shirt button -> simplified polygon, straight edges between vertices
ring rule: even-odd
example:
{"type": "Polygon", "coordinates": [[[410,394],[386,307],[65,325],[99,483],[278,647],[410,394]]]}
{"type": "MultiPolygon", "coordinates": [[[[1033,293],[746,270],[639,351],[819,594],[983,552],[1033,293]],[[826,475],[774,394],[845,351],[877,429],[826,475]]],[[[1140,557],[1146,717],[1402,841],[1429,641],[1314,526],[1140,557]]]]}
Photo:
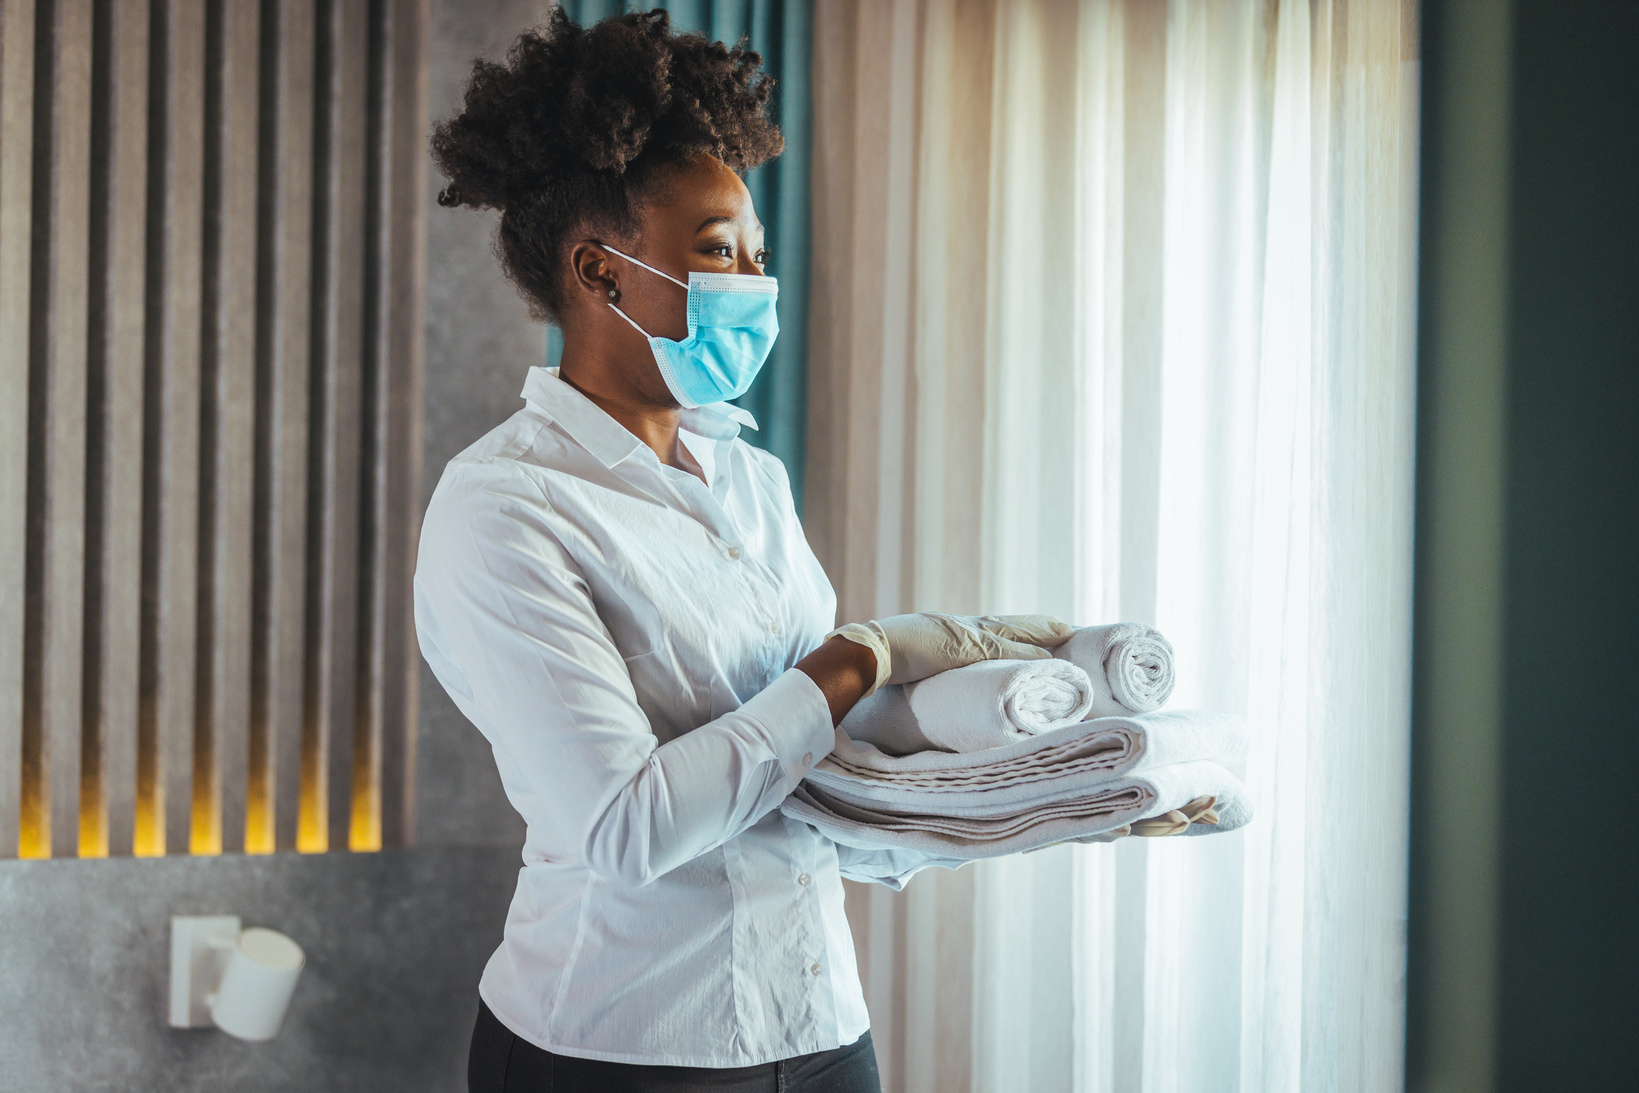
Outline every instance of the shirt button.
{"type": "Polygon", "coordinates": [[[797,880],[799,884],[806,887],[811,883],[811,875],[805,872],[805,873],[800,874],[797,880]]]}
{"type": "Polygon", "coordinates": [[[780,631],[780,626],[778,622],[772,622],[770,625],[770,632],[777,635],[780,631]]]}
{"type": "Polygon", "coordinates": [[[732,559],[739,559],[741,555],[741,550],[736,546],[730,546],[727,552],[728,556],[732,559]]]}
{"type": "Polygon", "coordinates": [[[813,759],[812,752],[804,754],[801,761],[803,766],[807,767],[812,765],[813,759]]]}
{"type": "Polygon", "coordinates": [[[811,965],[809,970],[813,975],[818,976],[822,974],[822,967],[818,962],[811,965]]]}

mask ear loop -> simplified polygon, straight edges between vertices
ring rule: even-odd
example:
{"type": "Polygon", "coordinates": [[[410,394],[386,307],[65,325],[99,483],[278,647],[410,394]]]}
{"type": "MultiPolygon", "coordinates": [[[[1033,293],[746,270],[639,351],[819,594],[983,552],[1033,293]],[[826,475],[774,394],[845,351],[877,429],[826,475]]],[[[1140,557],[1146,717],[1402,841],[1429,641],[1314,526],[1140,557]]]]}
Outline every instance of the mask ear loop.
{"type": "Polygon", "coordinates": [[[615,254],[662,277],[688,290],[688,283],[680,280],[625,253],[603,243],[605,250],[615,254]]]}
{"type": "MultiPolygon", "coordinates": [[[[603,244],[605,249],[674,283],[688,290],[688,284],[673,277],[607,244],[603,244]]],[[[631,318],[620,308],[613,303],[606,301],[607,305],[624,319],[636,330],[646,338],[653,337],[631,318]]]]}
{"type": "Polygon", "coordinates": [[[605,302],[608,306],[624,319],[636,330],[647,339],[654,337],[648,333],[620,308],[612,302],[605,302]]]}

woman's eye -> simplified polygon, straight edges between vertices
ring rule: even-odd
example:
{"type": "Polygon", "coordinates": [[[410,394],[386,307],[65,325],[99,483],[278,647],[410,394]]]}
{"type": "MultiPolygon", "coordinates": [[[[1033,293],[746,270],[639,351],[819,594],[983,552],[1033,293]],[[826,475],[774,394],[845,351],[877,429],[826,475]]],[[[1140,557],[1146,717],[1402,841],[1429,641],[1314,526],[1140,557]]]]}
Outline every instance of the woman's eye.
{"type": "Polygon", "coordinates": [[[769,252],[765,249],[758,252],[754,259],[757,265],[762,266],[766,265],[770,256],[769,252]]]}

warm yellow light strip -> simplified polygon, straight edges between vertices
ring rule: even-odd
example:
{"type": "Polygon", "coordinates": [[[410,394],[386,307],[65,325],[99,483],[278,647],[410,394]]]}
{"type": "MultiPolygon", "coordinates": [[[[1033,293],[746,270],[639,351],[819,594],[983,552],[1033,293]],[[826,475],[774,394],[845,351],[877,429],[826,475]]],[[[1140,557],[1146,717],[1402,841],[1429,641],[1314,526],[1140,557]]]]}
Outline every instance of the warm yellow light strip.
{"type": "Polygon", "coordinates": [[[82,810],[80,831],[79,858],[108,858],[109,852],[106,824],[88,825],[86,816],[82,810]]]}
{"type": "Polygon", "coordinates": [[[270,854],[276,849],[275,819],[265,753],[253,747],[249,759],[250,768],[246,796],[246,822],[244,846],[246,854],[270,854]]]}
{"type": "Polygon", "coordinates": [[[24,859],[44,859],[50,857],[50,843],[49,820],[38,806],[31,807],[29,802],[25,801],[20,817],[18,857],[24,859]]]}
{"type": "Polygon", "coordinates": [[[221,835],[218,815],[213,811],[202,811],[196,800],[190,824],[189,853],[195,856],[215,856],[222,853],[221,835]]]}
{"type": "Polygon", "coordinates": [[[157,746],[151,735],[138,726],[136,806],[133,835],[133,855],[137,857],[161,857],[166,852],[163,816],[163,798],[158,773],[157,746]]]}
{"type": "Polygon", "coordinates": [[[349,849],[355,851],[379,851],[382,843],[380,811],[379,775],[368,762],[355,765],[352,793],[349,832],[349,849]]]}
{"type": "Polygon", "coordinates": [[[189,853],[196,856],[214,856],[220,854],[222,847],[220,794],[214,760],[214,742],[207,728],[202,725],[197,729],[194,737],[192,791],[190,813],[189,853]]]}
{"type": "Polygon", "coordinates": [[[318,733],[309,725],[302,742],[301,770],[297,832],[297,851],[304,853],[325,853],[328,849],[328,819],[327,780],[322,775],[327,756],[320,750],[318,733]]]}
{"type": "Polygon", "coordinates": [[[42,750],[43,740],[38,724],[30,725],[25,718],[21,746],[21,771],[18,858],[41,859],[50,858],[50,820],[42,750]]]}
{"type": "MultiPolygon", "coordinates": [[[[244,849],[247,854],[268,854],[276,850],[276,837],[273,798],[272,766],[269,756],[270,741],[268,727],[260,709],[253,709],[247,751],[247,783],[246,787],[244,849]]],[[[253,702],[253,708],[260,704],[253,702]]]]}
{"type": "Polygon", "coordinates": [[[163,827],[151,813],[139,808],[136,819],[133,841],[133,857],[162,857],[165,853],[165,848],[163,827]]]}
{"type": "Polygon", "coordinates": [[[78,856],[82,858],[105,858],[109,856],[108,822],[99,752],[96,739],[89,739],[82,746],[82,766],[80,783],[78,856]]]}
{"type": "MultiPolygon", "coordinates": [[[[360,748],[353,769],[347,849],[358,853],[382,850],[380,772],[366,748],[360,748]]],[[[132,853],[134,857],[162,857],[167,853],[163,799],[154,754],[139,745],[132,853]]],[[[52,856],[49,805],[38,757],[30,757],[25,746],[21,773],[18,858],[47,859],[52,856]]],[[[304,854],[329,852],[328,803],[320,775],[320,757],[303,748],[296,849],[304,854]]],[[[78,857],[103,859],[109,856],[109,820],[99,766],[92,752],[86,752],[80,787],[78,857]]],[[[211,783],[209,757],[200,755],[196,740],[196,766],[190,814],[189,853],[198,857],[222,854],[220,795],[211,783]]],[[[277,850],[274,801],[265,756],[253,754],[246,800],[245,853],[266,855],[277,850]]]]}
{"type": "Polygon", "coordinates": [[[265,816],[259,811],[247,812],[247,824],[245,836],[245,853],[250,854],[271,854],[276,849],[271,810],[266,810],[265,816]]]}

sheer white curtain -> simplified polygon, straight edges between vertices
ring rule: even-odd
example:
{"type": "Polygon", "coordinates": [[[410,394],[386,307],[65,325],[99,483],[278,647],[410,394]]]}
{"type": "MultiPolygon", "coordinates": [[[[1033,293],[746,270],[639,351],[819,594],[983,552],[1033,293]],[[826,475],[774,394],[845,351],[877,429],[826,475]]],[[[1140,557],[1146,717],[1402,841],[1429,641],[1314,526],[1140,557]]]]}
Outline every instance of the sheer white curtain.
{"type": "Polygon", "coordinates": [[[1415,14],[1403,0],[1016,0],[819,0],[816,25],[816,157],[808,527],[849,619],[906,610],[1051,611],[1086,622],[1134,619],[1160,626],[1179,652],[1177,705],[1244,711],[1255,741],[1246,774],[1261,815],[1240,835],[1064,848],[916,878],[904,894],[857,888],[850,904],[887,1090],[1384,1091],[1400,1086],[1413,388],[1411,358],[1416,93],[1415,14]]]}

